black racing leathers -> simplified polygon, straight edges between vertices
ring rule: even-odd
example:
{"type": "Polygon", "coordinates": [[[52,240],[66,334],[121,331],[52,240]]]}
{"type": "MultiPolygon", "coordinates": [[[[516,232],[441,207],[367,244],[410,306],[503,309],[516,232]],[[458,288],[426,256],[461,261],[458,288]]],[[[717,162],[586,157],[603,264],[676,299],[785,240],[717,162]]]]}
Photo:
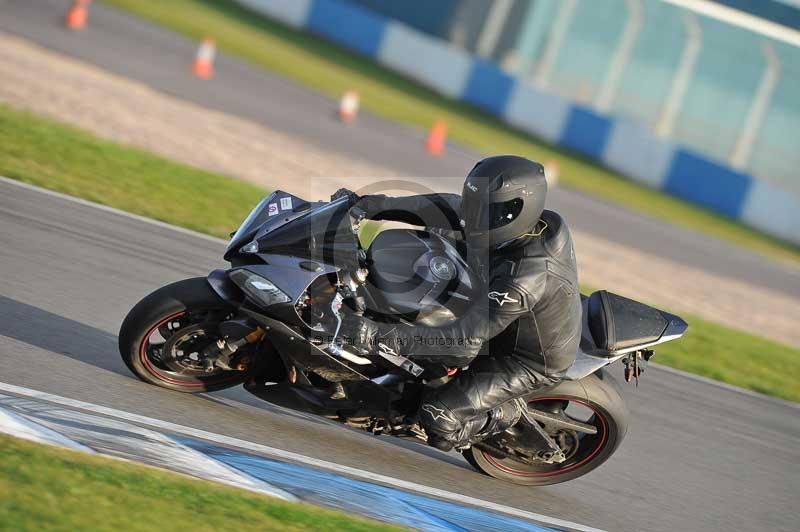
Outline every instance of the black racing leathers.
{"type": "MultiPolygon", "coordinates": [[[[557,382],[560,374],[572,364],[578,349],[581,330],[581,306],[572,238],[562,218],[555,212],[545,210],[540,221],[527,236],[497,250],[469,250],[467,258],[473,268],[479,271],[483,286],[480,298],[460,319],[444,327],[429,327],[377,324],[378,340],[392,346],[403,356],[444,361],[449,365],[455,360],[461,361],[460,366],[471,366],[425,398],[421,411],[421,420],[428,433],[456,445],[466,443],[484,424],[476,421],[486,417],[487,412],[508,401],[557,382]]],[[[458,231],[460,196],[453,194],[432,194],[406,197],[364,196],[358,204],[370,219],[400,221],[439,230],[458,231]]]]}

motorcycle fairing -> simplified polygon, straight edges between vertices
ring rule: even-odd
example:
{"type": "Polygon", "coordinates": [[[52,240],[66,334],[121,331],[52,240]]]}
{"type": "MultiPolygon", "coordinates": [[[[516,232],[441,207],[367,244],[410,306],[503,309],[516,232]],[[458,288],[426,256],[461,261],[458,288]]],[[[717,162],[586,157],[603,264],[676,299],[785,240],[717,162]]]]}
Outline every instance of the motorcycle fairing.
{"type": "Polygon", "coordinates": [[[314,208],[325,204],[321,202],[313,204],[303,199],[283,191],[278,190],[268,195],[255,206],[233,235],[225,251],[224,259],[230,261],[239,251],[242,246],[253,240],[256,235],[264,233],[288,223],[311,212],[314,208]]]}
{"type": "Polygon", "coordinates": [[[216,269],[211,271],[207,277],[207,280],[213,291],[223,300],[238,306],[244,299],[244,294],[241,290],[228,276],[228,270],[216,269]]]}
{"type": "Polygon", "coordinates": [[[308,207],[298,212],[294,210],[281,213],[267,220],[254,236],[254,240],[258,243],[259,251],[275,255],[284,255],[303,258],[343,268],[358,268],[357,258],[359,252],[358,239],[353,230],[348,200],[343,198],[332,202],[313,205],[306,203],[308,207]]]}
{"type": "Polygon", "coordinates": [[[643,340],[641,344],[613,351],[598,348],[593,337],[591,323],[592,316],[589,310],[590,297],[582,296],[582,336],[579,350],[573,363],[562,377],[567,380],[580,380],[604,367],[609,365],[621,359],[629,353],[673,340],[682,336],[688,328],[687,322],[677,316],[651,307],[647,307],[657,312],[663,317],[667,324],[663,331],[657,338],[643,340]]]}
{"type": "Polygon", "coordinates": [[[333,382],[369,380],[367,376],[350,367],[346,362],[331,355],[307,340],[296,331],[280,321],[243,307],[242,312],[263,326],[267,328],[267,339],[278,354],[282,357],[290,355],[291,359],[284,358],[284,362],[288,367],[295,365],[318,374],[327,380],[333,382]]]}
{"type": "Polygon", "coordinates": [[[317,263],[318,269],[311,271],[305,267],[306,258],[272,254],[257,254],[263,264],[249,264],[241,268],[261,276],[273,283],[290,298],[293,306],[309,285],[319,277],[338,272],[339,269],[329,264],[317,263]]]}
{"type": "Polygon", "coordinates": [[[268,385],[260,379],[256,378],[245,383],[245,389],[258,397],[271,403],[295,410],[313,413],[317,415],[334,417],[377,416],[390,419],[403,412],[396,409],[396,403],[402,397],[389,388],[383,387],[371,381],[349,381],[341,383],[346,393],[346,399],[330,399],[330,392],[308,384],[282,382],[268,385]],[[395,409],[391,408],[394,403],[395,409]]]}

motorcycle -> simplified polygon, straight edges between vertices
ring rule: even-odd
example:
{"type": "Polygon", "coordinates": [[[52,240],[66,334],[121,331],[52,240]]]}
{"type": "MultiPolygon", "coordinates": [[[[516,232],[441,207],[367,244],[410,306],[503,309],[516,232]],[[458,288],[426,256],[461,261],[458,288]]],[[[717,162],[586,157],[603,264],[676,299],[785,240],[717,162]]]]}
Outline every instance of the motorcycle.
{"type": "MultiPolygon", "coordinates": [[[[123,321],[119,336],[120,353],[129,369],[143,381],[172,390],[193,393],[213,391],[240,385],[266,402],[326,417],[369,432],[427,441],[418,416],[422,396],[431,388],[443,385],[463,368],[407,358],[386,347],[365,350],[340,334],[344,313],[354,313],[379,321],[441,326],[457,319],[479,295],[480,282],[469,267],[457,242],[437,232],[394,227],[379,232],[365,248],[358,237],[365,214],[344,198],[328,202],[310,202],[278,190],[257,205],[233,235],[224,255],[232,268],[212,271],[208,276],[182,280],[160,288],[137,303],[123,321]]],[[[681,318],[609,292],[601,291],[583,297],[583,335],[574,364],[565,372],[560,383],[524,397],[528,407],[514,427],[459,450],[472,466],[489,476],[523,485],[550,485],[580,477],[602,464],[615,452],[627,431],[628,413],[617,382],[608,375],[604,368],[622,359],[626,381],[637,380],[653,354],[652,346],[682,337],[688,326],[681,318]]]]}

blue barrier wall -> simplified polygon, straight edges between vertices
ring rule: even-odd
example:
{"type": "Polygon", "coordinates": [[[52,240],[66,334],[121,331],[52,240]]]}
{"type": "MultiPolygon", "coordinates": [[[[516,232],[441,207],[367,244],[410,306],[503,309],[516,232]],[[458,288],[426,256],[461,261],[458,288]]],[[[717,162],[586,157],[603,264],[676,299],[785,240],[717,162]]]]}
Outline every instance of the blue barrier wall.
{"type": "Polygon", "coordinates": [[[387,23],[386,19],[369,11],[335,0],[314,0],[306,24],[307,29],[351,50],[375,58],[379,49],[387,23]]]}
{"type": "Polygon", "coordinates": [[[446,42],[344,0],[237,0],[256,11],[294,27],[305,29],[391,68],[449,97],[462,100],[504,120],[522,130],[595,160],[647,186],[655,188],[743,222],[774,236],[800,244],[800,199],[748,174],[735,171],[720,163],[658,138],[641,126],[627,120],[601,114],[530,86],[504,72],[493,63],[474,57],[446,42]]]}
{"type": "Polygon", "coordinates": [[[608,118],[601,116],[586,108],[579,106],[573,106],[570,110],[564,129],[561,135],[560,144],[585,156],[596,159],[602,159],[611,126],[611,122],[608,118]]]}

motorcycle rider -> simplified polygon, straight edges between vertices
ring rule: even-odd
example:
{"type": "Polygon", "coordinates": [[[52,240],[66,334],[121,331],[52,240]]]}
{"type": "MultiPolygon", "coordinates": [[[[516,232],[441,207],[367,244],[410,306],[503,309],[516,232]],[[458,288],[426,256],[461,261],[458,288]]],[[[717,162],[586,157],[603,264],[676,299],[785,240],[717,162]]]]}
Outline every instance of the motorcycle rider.
{"type": "Polygon", "coordinates": [[[573,242],[564,220],[556,212],[544,210],[547,187],[542,165],[518,156],[497,156],[480,160],[466,177],[462,194],[428,194],[394,198],[381,195],[358,196],[346,189],[338,190],[333,199],[348,195],[371,220],[390,220],[457,232],[465,241],[467,261],[481,279],[481,295],[471,308],[457,320],[443,327],[379,323],[359,316],[347,319],[346,329],[357,344],[418,360],[438,361],[452,367],[469,367],[425,396],[420,409],[420,421],[429,437],[429,444],[444,450],[462,447],[508,429],[516,423],[526,405],[522,397],[538,389],[558,383],[560,375],[573,363],[579,346],[582,314],[573,242]]]}

